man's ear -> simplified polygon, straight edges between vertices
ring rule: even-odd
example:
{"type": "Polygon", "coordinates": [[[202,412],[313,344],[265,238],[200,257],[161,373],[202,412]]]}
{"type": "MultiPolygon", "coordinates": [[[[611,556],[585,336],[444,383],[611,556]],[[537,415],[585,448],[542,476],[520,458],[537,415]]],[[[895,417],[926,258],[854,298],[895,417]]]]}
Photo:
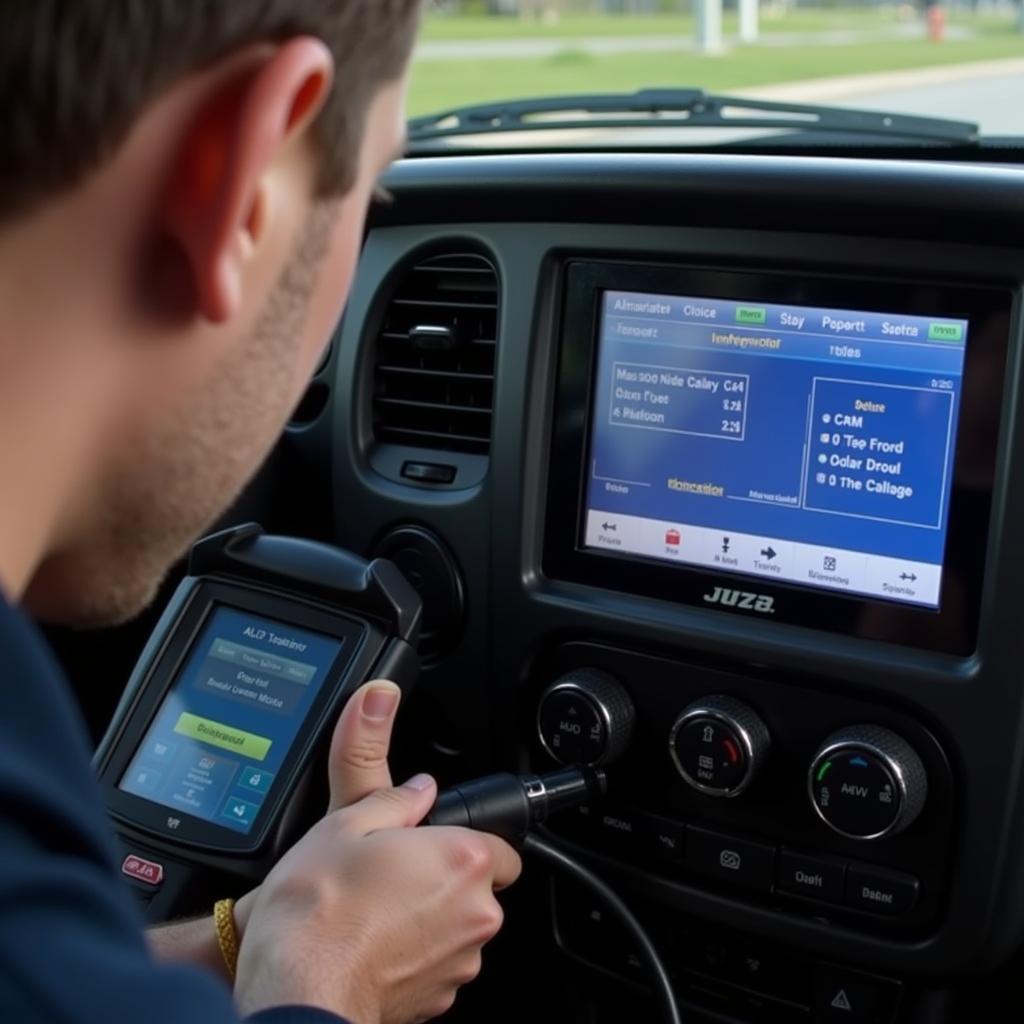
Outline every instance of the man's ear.
{"type": "Polygon", "coordinates": [[[279,46],[255,51],[252,60],[217,81],[202,95],[166,187],[162,213],[163,229],[178,245],[190,272],[197,313],[218,324],[234,316],[241,302],[244,265],[265,230],[270,193],[268,173],[283,150],[308,128],[330,94],[335,64],[328,48],[316,38],[299,37],[279,46]]]}

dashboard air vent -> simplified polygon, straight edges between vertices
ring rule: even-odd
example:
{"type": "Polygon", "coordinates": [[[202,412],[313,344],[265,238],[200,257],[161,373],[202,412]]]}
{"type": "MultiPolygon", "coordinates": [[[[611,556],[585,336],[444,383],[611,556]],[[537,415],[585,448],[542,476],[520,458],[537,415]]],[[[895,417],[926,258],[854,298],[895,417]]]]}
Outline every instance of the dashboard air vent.
{"type": "Polygon", "coordinates": [[[487,454],[490,444],[498,318],[499,286],[495,267],[484,257],[471,253],[452,253],[431,257],[411,267],[400,282],[387,307],[375,352],[373,414],[374,435],[378,441],[459,452],[487,454]]]}

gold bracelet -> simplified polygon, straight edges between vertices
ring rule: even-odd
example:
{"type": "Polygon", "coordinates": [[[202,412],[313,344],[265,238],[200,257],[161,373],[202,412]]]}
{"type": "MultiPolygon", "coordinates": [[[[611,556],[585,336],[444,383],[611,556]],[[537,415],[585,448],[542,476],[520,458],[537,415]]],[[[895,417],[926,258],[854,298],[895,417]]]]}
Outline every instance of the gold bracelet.
{"type": "Polygon", "coordinates": [[[239,947],[237,930],[233,914],[235,899],[221,899],[214,904],[214,923],[218,944],[230,977],[233,981],[236,974],[239,947]]]}

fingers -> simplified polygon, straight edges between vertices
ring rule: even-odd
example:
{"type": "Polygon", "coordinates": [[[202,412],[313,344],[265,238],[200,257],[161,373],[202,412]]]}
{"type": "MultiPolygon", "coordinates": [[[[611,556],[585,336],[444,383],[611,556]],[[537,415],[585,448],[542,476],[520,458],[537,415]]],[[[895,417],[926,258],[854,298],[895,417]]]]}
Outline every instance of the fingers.
{"type": "Polygon", "coordinates": [[[418,824],[428,813],[436,800],[437,790],[436,782],[429,775],[417,775],[400,787],[379,789],[339,812],[339,818],[347,834],[364,835],[385,829],[413,827],[418,824]]]}
{"type": "Polygon", "coordinates": [[[478,833],[487,843],[492,861],[493,888],[497,891],[509,886],[517,880],[522,870],[522,862],[520,856],[509,844],[495,836],[484,833],[478,833]]]}
{"type": "Polygon", "coordinates": [[[333,735],[329,757],[330,813],[361,800],[375,790],[391,788],[393,784],[387,762],[391,735],[402,691],[388,680],[376,680],[367,683],[350,698],[340,716],[333,735]]]}

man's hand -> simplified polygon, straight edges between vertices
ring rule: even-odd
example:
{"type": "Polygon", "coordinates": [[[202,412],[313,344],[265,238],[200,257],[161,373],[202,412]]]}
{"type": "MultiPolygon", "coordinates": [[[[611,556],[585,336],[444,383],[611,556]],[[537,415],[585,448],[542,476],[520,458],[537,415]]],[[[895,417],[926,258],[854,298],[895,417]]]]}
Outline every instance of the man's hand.
{"type": "MultiPolygon", "coordinates": [[[[330,753],[330,800],[329,813],[356,802],[377,789],[390,788],[392,784],[387,759],[393,727],[401,693],[398,687],[390,681],[379,680],[366,684],[351,697],[336,725],[330,753]]],[[[163,960],[186,962],[209,969],[230,983],[230,978],[217,941],[212,916],[200,917],[148,928],[147,938],[154,955],[163,960]]],[[[258,889],[243,895],[235,904],[234,917],[240,939],[244,936],[258,889]]]]}
{"type": "Polygon", "coordinates": [[[244,906],[243,934],[235,995],[244,1013],[288,1003],[322,1006],[362,1024],[405,1024],[438,1015],[450,1006],[459,987],[479,973],[481,948],[500,928],[503,913],[492,893],[516,880],[521,867],[517,854],[498,838],[460,829],[413,829],[432,807],[437,792],[434,781],[423,775],[393,789],[386,759],[400,691],[393,684],[379,681],[365,685],[349,702],[336,727],[330,754],[330,804],[327,816],[285,856],[244,906]]]}

